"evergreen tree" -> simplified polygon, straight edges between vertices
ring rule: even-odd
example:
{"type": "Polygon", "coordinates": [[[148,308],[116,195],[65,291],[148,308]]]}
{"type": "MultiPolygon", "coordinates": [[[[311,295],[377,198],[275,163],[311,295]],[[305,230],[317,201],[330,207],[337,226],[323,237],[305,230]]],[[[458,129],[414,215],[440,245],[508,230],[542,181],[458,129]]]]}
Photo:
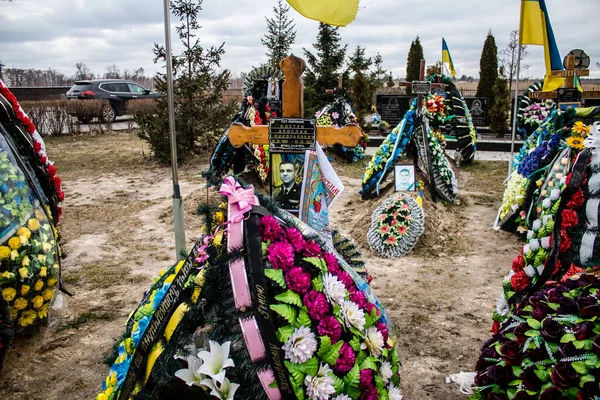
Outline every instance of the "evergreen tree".
{"type": "Polygon", "coordinates": [[[367,77],[369,73],[369,69],[373,62],[371,58],[365,56],[365,48],[358,45],[349,60],[349,69],[353,74],[351,83],[354,100],[354,106],[357,116],[359,119],[367,113],[369,112],[374,85],[372,80],[367,77]]]}
{"type": "MultiPolygon", "coordinates": [[[[409,82],[419,80],[420,74],[420,61],[424,58],[423,53],[423,49],[418,35],[415,40],[411,42],[407,60],[406,75],[406,81],[409,82]]],[[[406,91],[410,94],[412,92],[409,87],[406,91]]]]}
{"type": "Polygon", "coordinates": [[[493,87],[493,97],[495,101],[489,112],[489,120],[491,132],[496,132],[498,137],[502,137],[509,132],[508,125],[509,113],[511,108],[510,101],[510,94],[503,68],[501,68],[500,74],[499,74],[493,87]]]}
{"type": "Polygon", "coordinates": [[[394,87],[395,85],[395,84],[391,71],[390,71],[386,78],[386,87],[394,87]]]}
{"type": "MultiPolygon", "coordinates": [[[[225,52],[224,43],[217,47],[203,48],[196,37],[196,33],[200,27],[198,23],[198,14],[201,10],[202,0],[172,0],[170,3],[171,11],[182,23],[175,27],[183,48],[182,55],[173,55],[174,95],[178,158],[182,160],[191,155],[201,148],[209,149],[214,145],[235,111],[235,104],[222,104],[222,92],[228,87],[230,71],[226,70],[216,72],[220,65],[221,58],[225,52]]],[[[165,95],[156,101],[156,110],[151,113],[146,113],[134,116],[139,126],[138,135],[143,139],[148,141],[155,157],[162,162],[170,162],[170,147],[166,74],[159,74],[156,79],[156,90],[165,95]]],[[[154,43],[155,62],[166,59],[166,52],[163,47],[154,43]]]]}
{"type": "Polygon", "coordinates": [[[486,39],[483,48],[480,60],[480,78],[476,94],[477,97],[485,97],[489,98],[489,103],[490,110],[494,103],[494,97],[493,88],[498,77],[498,67],[497,48],[494,36],[492,35],[491,31],[489,31],[486,39]]]}
{"type": "Polygon", "coordinates": [[[304,75],[304,84],[307,89],[305,92],[305,115],[312,116],[317,109],[332,101],[332,96],[326,94],[326,90],[337,87],[338,77],[345,58],[347,45],[342,46],[338,27],[334,27],[320,22],[317,38],[317,42],[312,45],[316,50],[315,54],[306,49],[303,49],[304,54],[307,61],[307,69],[304,75]]]}
{"type": "Polygon", "coordinates": [[[295,24],[293,23],[293,19],[290,19],[287,14],[290,8],[289,6],[285,6],[283,0],[278,0],[278,5],[273,7],[275,16],[269,19],[265,17],[268,33],[261,38],[261,42],[267,49],[268,63],[273,66],[279,67],[279,63],[283,58],[287,57],[290,49],[296,38],[295,24]]]}

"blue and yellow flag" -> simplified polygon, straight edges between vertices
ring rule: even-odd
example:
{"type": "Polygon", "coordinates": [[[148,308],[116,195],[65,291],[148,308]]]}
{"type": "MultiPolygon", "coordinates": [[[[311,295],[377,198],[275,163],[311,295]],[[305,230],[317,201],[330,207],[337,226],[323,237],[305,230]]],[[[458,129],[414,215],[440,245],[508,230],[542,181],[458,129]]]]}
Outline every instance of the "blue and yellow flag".
{"type": "Polygon", "coordinates": [[[454,67],[452,59],[447,45],[444,38],[442,38],[442,63],[448,63],[448,67],[450,72],[453,77],[456,75],[456,71],[454,67]]]}
{"type": "Polygon", "coordinates": [[[355,19],[358,10],[359,0],[286,0],[297,12],[308,18],[319,21],[334,26],[346,26],[355,19]]]}
{"type": "Polygon", "coordinates": [[[551,76],[551,70],[564,70],[558,48],[556,44],[553,32],[544,0],[521,0],[521,13],[520,20],[519,41],[521,45],[540,45],[544,46],[544,50],[546,70],[546,74],[542,91],[553,91],[560,87],[564,84],[564,78],[551,76]]]}

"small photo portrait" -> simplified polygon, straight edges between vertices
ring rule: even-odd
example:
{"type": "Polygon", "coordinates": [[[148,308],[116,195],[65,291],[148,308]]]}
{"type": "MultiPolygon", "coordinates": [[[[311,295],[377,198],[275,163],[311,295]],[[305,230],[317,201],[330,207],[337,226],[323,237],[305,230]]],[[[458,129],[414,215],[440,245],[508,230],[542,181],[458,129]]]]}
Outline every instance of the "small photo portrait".
{"type": "Polygon", "coordinates": [[[414,165],[410,164],[400,164],[395,166],[395,191],[416,191],[416,184],[415,169],[414,165]]]}
{"type": "Polygon", "coordinates": [[[301,194],[303,189],[304,161],[304,153],[300,154],[296,153],[271,153],[271,194],[274,200],[278,202],[281,208],[288,211],[296,213],[299,211],[301,194]]]}

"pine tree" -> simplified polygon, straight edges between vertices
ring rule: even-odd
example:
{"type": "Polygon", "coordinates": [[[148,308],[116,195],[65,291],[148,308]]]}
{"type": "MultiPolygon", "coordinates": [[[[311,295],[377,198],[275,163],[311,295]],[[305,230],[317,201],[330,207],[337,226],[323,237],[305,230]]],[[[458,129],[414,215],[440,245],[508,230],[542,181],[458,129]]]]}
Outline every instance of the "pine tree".
{"type": "Polygon", "coordinates": [[[342,46],[338,27],[334,27],[320,22],[317,38],[317,42],[312,45],[316,50],[316,55],[304,48],[304,54],[307,61],[307,69],[304,75],[304,83],[307,90],[305,92],[305,115],[312,116],[317,109],[332,101],[332,96],[326,94],[326,90],[337,87],[338,77],[345,58],[347,49],[347,45],[342,46]]]}
{"type": "MultiPolygon", "coordinates": [[[[420,61],[424,58],[423,53],[423,49],[418,35],[415,40],[411,42],[411,46],[409,50],[407,61],[406,74],[406,81],[410,82],[412,81],[419,80],[420,76],[420,61]]],[[[407,91],[410,95],[411,90],[407,88],[407,91]]]]}
{"type": "Polygon", "coordinates": [[[365,56],[365,48],[358,45],[349,60],[349,69],[353,74],[351,86],[352,86],[354,101],[354,107],[358,117],[362,117],[369,111],[373,89],[372,81],[367,76],[369,73],[369,69],[373,62],[371,58],[365,56]]]}
{"type": "MultiPolygon", "coordinates": [[[[221,58],[225,52],[224,43],[217,47],[203,48],[196,37],[196,33],[200,27],[198,23],[198,15],[201,10],[202,0],[171,0],[171,11],[182,23],[175,27],[183,48],[182,54],[173,56],[174,96],[178,157],[182,160],[191,155],[201,148],[208,149],[214,145],[235,111],[235,104],[222,104],[222,92],[228,87],[230,71],[226,70],[217,71],[220,65],[221,58]]],[[[168,115],[168,107],[166,75],[159,73],[156,79],[156,89],[165,96],[156,100],[156,110],[152,113],[134,116],[139,126],[138,134],[142,139],[147,140],[154,155],[161,162],[170,162],[170,145],[168,115]]],[[[154,43],[155,63],[165,59],[166,53],[164,47],[154,43]]]]}
{"type": "Polygon", "coordinates": [[[267,49],[268,64],[278,67],[281,60],[287,56],[290,49],[296,38],[295,24],[293,23],[293,19],[290,19],[287,14],[290,8],[289,6],[284,6],[283,0],[278,0],[278,5],[273,7],[275,16],[272,18],[265,18],[267,25],[268,33],[261,38],[261,42],[267,49]]]}
{"type": "Polygon", "coordinates": [[[394,87],[395,85],[395,83],[393,77],[392,72],[390,71],[386,78],[386,87],[394,87]]]}
{"type": "Polygon", "coordinates": [[[498,77],[498,67],[497,48],[494,36],[492,35],[491,31],[489,31],[486,39],[483,48],[480,60],[480,78],[476,94],[477,97],[487,97],[489,100],[489,108],[493,107],[494,101],[494,95],[493,88],[498,77]]]}
{"type": "Polygon", "coordinates": [[[510,104],[510,94],[503,68],[501,68],[500,74],[499,74],[493,87],[493,97],[495,101],[489,112],[489,117],[490,129],[497,134],[498,137],[502,137],[508,133],[508,122],[511,105],[510,104]]]}

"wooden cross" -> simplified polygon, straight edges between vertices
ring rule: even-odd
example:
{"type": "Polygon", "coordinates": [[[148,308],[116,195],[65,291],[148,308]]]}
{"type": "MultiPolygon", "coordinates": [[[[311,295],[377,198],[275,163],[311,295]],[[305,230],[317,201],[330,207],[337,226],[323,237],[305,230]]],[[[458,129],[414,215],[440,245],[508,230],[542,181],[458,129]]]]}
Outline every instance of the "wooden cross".
{"type": "MultiPolygon", "coordinates": [[[[285,76],[285,80],[282,87],[283,95],[283,118],[302,118],[304,113],[303,90],[303,86],[300,77],[306,66],[305,61],[292,54],[280,62],[280,67],[285,76]]],[[[362,130],[357,124],[351,124],[341,128],[337,128],[330,126],[317,126],[316,133],[316,137],[319,144],[328,145],[340,144],[344,146],[352,148],[356,146],[361,138],[362,130]]],[[[265,125],[251,127],[247,127],[240,123],[236,123],[229,128],[228,137],[232,145],[237,148],[242,146],[247,143],[266,145],[269,144],[269,127],[265,125]]]]}
{"type": "Polygon", "coordinates": [[[334,89],[327,89],[326,92],[328,94],[333,94],[338,97],[345,97],[347,93],[352,93],[352,90],[348,90],[343,87],[343,78],[341,74],[340,74],[338,78],[338,87],[334,89]]]}
{"type": "MultiPolygon", "coordinates": [[[[421,58],[420,65],[420,73],[419,80],[424,82],[425,78],[425,60],[421,58]]],[[[442,83],[432,83],[430,88],[440,88],[445,89],[446,85],[442,83]]],[[[404,87],[412,87],[413,82],[399,82],[398,85],[404,87]]],[[[418,98],[418,107],[420,108],[422,105],[423,95],[419,93],[418,98]]]]}
{"type": "MultiPolygon", "coordinates": [[[[566,70],[555,70],[551,71],[551,77],[565,77],[564,89],[575,89],[575,76],[589,76],[589,69],[575,69],[575,58],[572,54],[566,57],[566,70]]],[[[537,99],[552,99],[558,102],[559,98],[559,95],[557,91],[544,92],[542,91],[532,92],[531,97],[537,99]]],[[[600,91],[589,91],[581,93],[581,97],[586,98],[600,98],[600,91]]]]}

